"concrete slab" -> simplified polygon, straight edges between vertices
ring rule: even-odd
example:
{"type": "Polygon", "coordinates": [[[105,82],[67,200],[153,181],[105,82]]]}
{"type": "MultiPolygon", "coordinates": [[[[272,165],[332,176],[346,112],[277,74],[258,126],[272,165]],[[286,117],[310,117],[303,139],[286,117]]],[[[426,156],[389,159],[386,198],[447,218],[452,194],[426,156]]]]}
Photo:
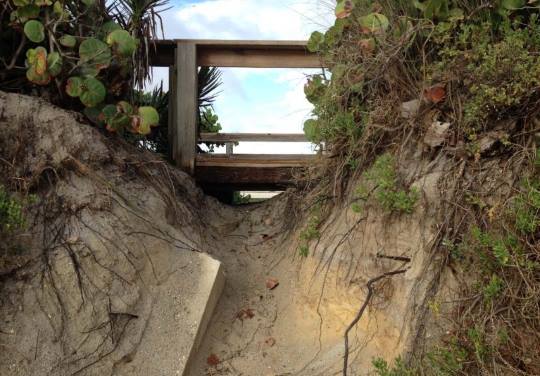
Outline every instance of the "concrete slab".
{"type": "Polygon", "coordinates": [[[152,291],[155,298],[150,318],[137,351],[130,360],[115,368],[115,375],[122,376],[134,375],[155,376],[187,376],[190,362],[197,350],[202,340],[215,307],[224,287],[225,277],[221,263],[206,254],[193,252],[183,252],[173,255],[170,262],[178,265],[164,281],[156,287],[157,291],[152,291]]]}

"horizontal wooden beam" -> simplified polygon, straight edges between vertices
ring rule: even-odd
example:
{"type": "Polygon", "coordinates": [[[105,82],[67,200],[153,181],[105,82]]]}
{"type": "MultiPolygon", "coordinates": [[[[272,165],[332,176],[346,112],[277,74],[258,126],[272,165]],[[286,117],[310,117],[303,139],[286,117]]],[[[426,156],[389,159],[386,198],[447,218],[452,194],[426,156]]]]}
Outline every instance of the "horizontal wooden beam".
{"type": "Polygon", "coordinates": [[[315,158],[315,155],[297,154],[274,154],[270,155],[260,154],[236,154],[232,155],[220,154],[198,154],[196,158],[196,167],[276,167],[301,167],[305,165],[315,158]]]}
{"type": "Polygon", "coordinates": [[[150,52],[151,66],[169,66],[174,64],[174,50],[177,42],[187,42],[194,43],[197,47],[198,59],[196,63],[200,66],[237,67],[268,68],[320,68],[324,65],[317,54],[310,53],[306,47],[306,41],[245,41],[223,40],[157,40],[150,52]]]}
{"type": "Polygon", "coordinates": [[[214,188],[219,187],[228,187],[237,190],[249,190],[253,189],[272,190],[282,189],[294,185],[293,176],[294,168],[288,167],[265,167],[261,168],[247,167],[197,167],[195,175],[196,181],[204,187],[205,186],[214,188]]]}
{"type": "Polygon", "coordinates": [[[199,46],[197,62],[199,66],[214,67],[235,67],[258,68],[321,68],[321,63],[318,55],[311,54],[304,50],[283,49],[283,50],[276,49],[262,50],[264,49],[241,48],[218,47],[206,48],[199,46]]]}
{"type": "Polygon", "coordinates": [[[199,137],[199,142],[215,142],[219,143],[232,142],[308,142],[304,134],[289,134],[267,133],[201,133],[199,137]]]}

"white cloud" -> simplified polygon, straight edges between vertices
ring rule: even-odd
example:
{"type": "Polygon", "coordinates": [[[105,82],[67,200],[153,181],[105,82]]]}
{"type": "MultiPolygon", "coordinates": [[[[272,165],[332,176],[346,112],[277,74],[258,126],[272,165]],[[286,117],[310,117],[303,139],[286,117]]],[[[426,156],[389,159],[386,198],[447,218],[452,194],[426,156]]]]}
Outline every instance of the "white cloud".
{"type": "Polygon", "coordinates": [[[315,0],[208,0],[172,9],[164,15],[166,37],[173,38],[224,39],[239,39],[300,40],[307,39],[312,31],[316,29],[327,28],[333,21],[331,9],[332,5],[327,1],[315,0]]]}

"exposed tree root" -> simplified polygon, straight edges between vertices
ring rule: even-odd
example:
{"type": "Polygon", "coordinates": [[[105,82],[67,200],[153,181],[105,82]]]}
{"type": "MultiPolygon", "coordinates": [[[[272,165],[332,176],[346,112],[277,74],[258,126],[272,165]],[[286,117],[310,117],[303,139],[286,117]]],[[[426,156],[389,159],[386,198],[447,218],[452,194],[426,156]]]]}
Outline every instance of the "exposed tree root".
{"type": "Polygon", "coordinates": [[[349,325],[345,331],[344,339],[345,349],[344,355],[343,376],[347,376],[348,372],[349,352],[349,333],[356,325],[360,321],[374,294],[374,284],[386,278],[396,275],[405,273],[408,269],[401,269],[385,273],[369,280],[366,285],[368,292],[364,302],[357,314],[353,320],[349,325]]]}

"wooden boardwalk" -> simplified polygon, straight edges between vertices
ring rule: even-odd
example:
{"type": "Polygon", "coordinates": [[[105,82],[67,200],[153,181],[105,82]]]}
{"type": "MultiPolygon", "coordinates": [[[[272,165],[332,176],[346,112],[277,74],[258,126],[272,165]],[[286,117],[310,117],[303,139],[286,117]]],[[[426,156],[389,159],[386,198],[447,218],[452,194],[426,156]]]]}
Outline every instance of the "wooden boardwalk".
{"type": "Polygon", "coordinates": [[[206,40],[160,40],[151,59],[152,66],[169,67],[169,88],[170,92],[169,115],[169,139],[172,146],[172,159],[185,171],[194,176],[203,185],[232,187],[236,189],[271,189],[285,187],[291,183],[292,169],[303,167],[314,155],[252,154],[234,154],[234,145],[240,142],[307,142],[303,134],[272,134],[266,133],[220,134],[200,133],[197,126],[198,105],[197,96],[198,68],[202,66],[217,67],[282,68],[321,68],[322,64],[318,56],[307,51],[305,41],[244,41],[206,40]],[[197,153],[197,145],[204,142],[225,143],[227,152],[223,154],[197,153]]]}

